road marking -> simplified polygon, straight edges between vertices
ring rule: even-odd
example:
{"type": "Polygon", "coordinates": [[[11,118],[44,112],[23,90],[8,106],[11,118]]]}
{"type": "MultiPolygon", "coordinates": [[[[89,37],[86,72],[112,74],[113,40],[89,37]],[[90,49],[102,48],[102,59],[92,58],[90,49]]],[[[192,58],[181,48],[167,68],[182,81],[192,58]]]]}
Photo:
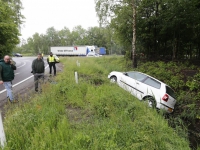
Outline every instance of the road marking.
{"type": "MultiPolygon", "coordinates": [[[[19,82],[12,86],[13,87],[14,87],[20,84],[33,77],[33,75],[31,75],[31,76],[19,82]]],[[[6,91],[6,89],[5,89],[1,91],[0,90],[0,94],[6,91]]]]}
{"type": "Polygon", "coordinates": [[[24,62],[24,64],[16,68],[20,68],[26,65],[26,62],[24,62]]]}
{"type": "MultiPolygon", "coordinates": [[[[19,82],[12,86],[13,87],[14,87],[20,84],[33,77],[35,75],[32,75],[27,78],[19,82]]],[[[6,89],[5,89],[1,91],[0,90],[0,94],[6,91],[6,89]]],[[[44,68],[47,69],[48,65],[44,68]]]]}

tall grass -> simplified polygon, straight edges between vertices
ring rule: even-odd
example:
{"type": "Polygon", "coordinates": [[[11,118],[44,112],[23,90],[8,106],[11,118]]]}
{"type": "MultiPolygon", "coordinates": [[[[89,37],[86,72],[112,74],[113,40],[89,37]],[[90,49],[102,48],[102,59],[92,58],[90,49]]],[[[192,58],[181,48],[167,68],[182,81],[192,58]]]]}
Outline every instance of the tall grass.
{"type": "Polygon", "coordinates": [[[21,103],[18,107],[10,106],[14,108],[7,112],[4,124],[7,142],[5,149],[11,149],[15,150],[20,149],[26,150],[45,149],[73,150],[78,149],[84,150],[109,149],[118,150],[116,149],[145,150],[172,150],[177,149],[186,150],[190,149],[186,135],[178,136],[177,132],[168,126],[167,121],[163,119],[162,115],[155,110],[151,109],[130,94],[119,87],[115,84],[110,83],[107,77],[108,73],[113,70],[126,71],[122,59],[116,56],[108,58],[104,57],[100,58],[62,58],[62,62],[65,66],[63,71],[57,76],[56,80],[57,84],[52,84],[48,83],[43,85],[43,93],[36,96],[27,103],[21,103]],[[79,83],[75,84],[74,72],[77,71],[79,76],[79,83]],[[78,59],[80,67],[75,64],[78,59]]]}

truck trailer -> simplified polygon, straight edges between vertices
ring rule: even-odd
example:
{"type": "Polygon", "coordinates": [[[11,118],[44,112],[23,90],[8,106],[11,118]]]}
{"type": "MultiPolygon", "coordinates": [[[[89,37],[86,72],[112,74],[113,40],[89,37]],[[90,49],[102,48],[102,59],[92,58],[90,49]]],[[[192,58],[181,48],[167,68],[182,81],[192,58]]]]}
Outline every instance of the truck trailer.
{"type": "Polygon", "coordinates": [[[105,50],[100,50],[97,52],[97,50],[98,48],[94,46],[90,46],[86,45],[87,46],[56,46],[50,47],[50,51],[55,55],[60,56],[86,56],[89,52],[93,52],[99,53],[100,51],[103,55],[105,50]]]}
{"type": "Polygon", "coordinates": [[[96,54],[97,53],[100,55],[106,55],[106,48],[104,47],[100,47],[96,48],[95,52],[96,50],[96,54]]]}

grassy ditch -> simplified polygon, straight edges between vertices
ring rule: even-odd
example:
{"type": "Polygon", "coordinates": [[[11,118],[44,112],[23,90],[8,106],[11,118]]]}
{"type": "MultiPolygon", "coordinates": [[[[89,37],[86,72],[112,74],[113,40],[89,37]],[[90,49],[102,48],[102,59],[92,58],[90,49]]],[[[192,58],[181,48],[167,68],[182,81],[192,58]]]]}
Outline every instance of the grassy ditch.
{"type": "Polygon", "coordinates": [[[185,130],[175,130],[169,126],[168,121],[163,116],[162,112],[159,113],[155,110],[148,108],[145,103],[141,102],[115,84],[110,83],[107,77],[108,73],[113,70],[126,71],[123,59],[119,57],[102,57],[100,58],[62,58],[61,60],[65,67],[63,71],[56,78],[56,84],[47,83],[43,85],[43,93],[35,96],[28,102],[17,105],[9,106],[12,108],[6,113],[6,117],[4,121],[4,127],[6,136],[7,144],[4,149],[25,149],[30,150],[41,149],[57,149],[62,150],[71,149],[91,150],[98,149],[108,149],[159,150],[179,149],[184,150],[190,150],[189,143],[185,130]],[[75,84],[74,72],[78,72],[79,78],[78,84],[75,84]],[[77,66],[77,59],[81,66],[77,66]]]}

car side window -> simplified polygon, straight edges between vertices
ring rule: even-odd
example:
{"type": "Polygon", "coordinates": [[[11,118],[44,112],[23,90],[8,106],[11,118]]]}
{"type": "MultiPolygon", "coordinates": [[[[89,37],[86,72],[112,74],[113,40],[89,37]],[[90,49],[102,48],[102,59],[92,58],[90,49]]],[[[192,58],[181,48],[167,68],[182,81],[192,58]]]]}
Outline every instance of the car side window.
{"type": "Polygon", "coordinates": [[[136,72],[127,72],[127,76],[131,77],[132,78],[141,82],[146,78],[147,78],[147,76],[143,74],[136,72]]]}
{"type": "Polygon", "coordinates": [[[142,83],[144,83],[155,88],[160,89],[161,85],[161,83],[149,77],[142,83]]]}

